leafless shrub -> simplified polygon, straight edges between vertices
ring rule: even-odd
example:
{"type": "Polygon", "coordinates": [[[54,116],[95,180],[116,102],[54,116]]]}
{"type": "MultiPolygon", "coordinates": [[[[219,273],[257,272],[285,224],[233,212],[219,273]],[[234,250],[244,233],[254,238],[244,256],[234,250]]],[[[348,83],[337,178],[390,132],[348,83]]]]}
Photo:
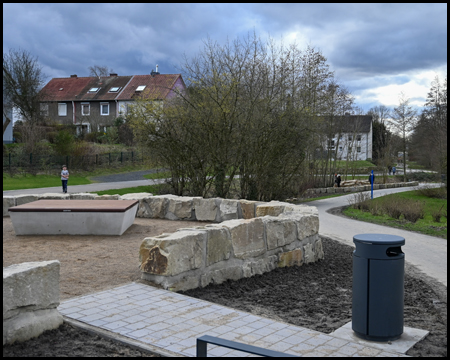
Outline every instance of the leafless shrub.
{"type": "Polygon", "coordinates": [[[439,187],[432,187],[426,186],[424,187],[418,187],[416,191],[421,195],[426,197],[442,199],[447,199],[447,189],[445,186],[439,187]]]}
{"type": "Polygon", "coordinates": [[[414,223],[418,221],[420,219],[424,218],[425,213],[424,210],[424,202],[418,201],[410,201],[404,204],[407,206],[404,206],[403,210],[403,214],[405,219],[414,223]]]}
{"type": "Polygon", "coordinates": [[[440,209],[436,211],[437,210],[431,211],[431,213],[432,217],[434,222],[435,222],[439,223],[442,216],[443,217],[447,218],[446,214],[446,210],[445,209],[445,214],[444,216],[444,211],[442,211],[444,206],[443,204],[440,209]]]}
{"type": "Polygon", "coordinates": [[[369,193],[367,192],[359,192],[354,194],[348,198],[348,202],[351,207],[355,209],[364,210],[368,210],[368,206],[367,202],[371,199],[369,193]]]}
{"type": "Polygon", "coordinates": [[[404,207],[405,206],[402,206],[404,202],[400,198],[393,196],[388,201],[384,201],[383,204],[383,208],[385,213],[391,217],[398,220],[402,214],[404,207]]]}

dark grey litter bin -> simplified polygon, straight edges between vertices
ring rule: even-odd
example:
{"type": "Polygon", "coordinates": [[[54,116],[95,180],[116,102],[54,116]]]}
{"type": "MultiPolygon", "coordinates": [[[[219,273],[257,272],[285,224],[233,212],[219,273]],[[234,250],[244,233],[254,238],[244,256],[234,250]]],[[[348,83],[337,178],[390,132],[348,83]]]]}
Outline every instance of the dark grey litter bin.
{"type": "Polygon", "coordinates": [[[353,273],[352,328],[356,335],[364,339],[376,341],[386,341],[398,339],[403,332],[404,308],[404,255],[400,247],[405,244],[405,239],[399,236],[382,234],[360,234],[353,237],[356,248],[353,253],[353,273]]]}

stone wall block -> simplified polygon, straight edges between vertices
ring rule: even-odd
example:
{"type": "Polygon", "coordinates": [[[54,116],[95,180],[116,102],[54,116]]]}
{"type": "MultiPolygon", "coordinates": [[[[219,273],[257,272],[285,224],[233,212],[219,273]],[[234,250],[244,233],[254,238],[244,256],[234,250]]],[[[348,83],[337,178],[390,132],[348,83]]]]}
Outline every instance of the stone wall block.
{"type": "Polygon", "coordinates": [[[228,280],[233,280],[235,281],[241,279],[243,276],[243,271],[241,266],[232,266],[230,267],[226,267],[222,269],[214,270],[200,276],[200,284],[203,288],[209,284],[220,284],[228,280]]]}
{"type": "Polygon", "coordinates": [[[16,205],[16,198],[13,196],[3,196],[3,216],[10,216],[9,213],[8,209],[11,207],[17,206],[16,205]]]}
{"type": "Polygon", "coordinates": [[[56,328],[63,323],[63,318],[56,309],[59,304],[59,294],[60,262],[56,260],[51,261],[20,263],[3,268],[3,344],[8,343],[12,343],[16,341],[21,342],[40,335],[44,331],[56,328]]]}
{"type": "Polygon", "coordinates": [[[70,198],[70,194],[51,193],[46,193],[42,194],[39,194],[38,196],[38,200],[46,199],[47,200],[69,200],[70,198]]]}
{"type": "Polygon", "coordinates": [[[38,195],[34,194],[31,194],[27,195],[17,195],[15,196],[16,200],[16,202],[15,206],[17,206],[32,202],[37,201],[39,197],[38,195]]]}
{"type": "Polygon", "coordinates": [[[73,193],[75,194],[70,194],[70,200],[93,200],[98,196],[97,194],[85,193],[73,193]]]}
{"type": "Polygon", "coordinates": [[[103,195],[98,195],[94,197],[94,200],[118,200],[120,199],[120,195],[116,194],[112,195],[108,195],[107,194],[103,195]]]}
{"type": "Polygon", "coordinates": [[[260,255],[266,251],[266,247],[264,239],[264,224],[260,218],[254,218],[256,219],[242,220],[229,220],[222,223],[220,225],[229,229],[232,243],[234,256],[238,258],[243,259],[260,255]]]}
{"type": "Polygon", "coordinates": [[[193,197],[179,197],[173,198],[172,197],[168,198],[168,203],[165,215],[165,219],[166,218],[170,220],[174,220],[185,219],[185,220],[192,219],[193,213],[193,197]]]}
{"type": "Polygon", "coordinates": [[[175,275],[204,266],[203,255],[206,244],[206,231],[198,230],[184,230],[169,234],[165,234],[155,237],[145,238],[140,246],[139,257],[142,271],[152,274],[159,275],[171,276],[175,275]]]}
{"type": "Polygon", "coordinates": [[[168,202],[168,200],[163,196],[154,196],[152,197],[147,198],[143,201],[146,203],[146,210],[148,213],[148,217],[151,218],[157,218],[164,219],[165,217],[166,209],[168,202]]]}
{"type": "Polygon", "coordinates": [[[265,228],[266,240],[267,246],[267,250],[271,250],[275,249],[280,246],[283,246],[285,242],[284,239],[284,224],[277,218],[270,216],[265,216],[261,218],[264,224],[265,228]]]}
{"type": "Polygon", "coordinates": [[[220,222],[234,219],[238,219],[238,207],[239,203],[238,200],[222,199],[221,200],[219,207],[219,213],[217,219],[216,217],[216,221],[220,222]]]}
{"type": "Polygon", "coordinates": [[[139,201],[137,210],[136,217],[143,218],[150,218],[150,209],[147,200],[153,196],[151,193],[134,193],[130,194],[127,194],[120,196],[120,200],[137,200],[139,201]]]}
{"type": "Polygon", "coordinates": [[[326,193],[329,194],[334,194],[335,192],[335,188],[333,187],[330,187],[326,188],[326,193]]]}
{"type": "Polygon", "coordinates": [[[214,198],[207,199],[199,198],[194,198],[193,202],[193,206],[195,210],[195,216],[198,221],[215,221],[218,211],[218,207],[214,198]]]}
{"type": "Polygon", "coordinates": [[[227,228],[213,227],[207,227],[206,259],[206,266],[210,266],[210,265],[220,261],[229,259],[232,251],[231,235],[227,228]]]}
{"type": "Polygon", "coordinates": [[[291,205],[281,202],[276,201],[272,201],[261,205],[257,205],[256,210],[256,214],[255,212],[256,217],[260,217],[268,215],[271,216],[277,216],[283,213],[285,209],[286,205],[291,205]]]}
{"type": "Polygon", "coordinates": [[[301,266],[303,263],[303,251],[300,249],[294,249],[294,250],[287,252],[282,253],[278,255],[278,261],[277,266],[280,267],[288,267],[296,265],[297,266],[301,266]]]}
{"type": "Polygon", "coordinates": [[[239,200],[240,206],[241,206],[242,214],[243,219],[250,219],[255,217],[255,210],[256,204],[261,204],[261,203],[256,201],[252,201],[241,199],[243,200],[239,200]]]}
{"type": "Polygon", "coordinates": [[[324,259],[324,254],[322,242],[320,238],[316,240],[316,241],[314,244],[314,250],[315,258],[314,256],[315,261],[319,260],[324,259]]]}
{"type": "Polygon", "coordinates": [[[309,243],[308,243],[303,246],[304,256],[304,261],[306,264],[311,263],[315,261],[315,254],[313,244],[309,243]]]}

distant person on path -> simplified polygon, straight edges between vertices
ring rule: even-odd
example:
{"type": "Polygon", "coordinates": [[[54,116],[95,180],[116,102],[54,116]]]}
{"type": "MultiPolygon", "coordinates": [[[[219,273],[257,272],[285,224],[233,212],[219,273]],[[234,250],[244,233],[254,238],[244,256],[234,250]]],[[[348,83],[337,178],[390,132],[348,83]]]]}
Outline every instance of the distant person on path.
{"type": "Polygon", "coordinates": [[[337,173],[335,173],[334,178],[334,184],[335,182],[334,187],[337,187],[337,173]]]}
{"type": "Polygon", "coordinates": [[[393,167],[389,165],[388,168],[389,175],[391,175],[392,168],[393,167]]]}
{"type": "Polygon", "coordinates": [[[396,173],[396,167],[394,167],[396,166],[392,167],[393,175],[397,174],[396,173]]]}
{"type": "Polygon", "coordinates": [[[336,179],[337,181],[337,187],[340,187],[341,179],[341,178],[340,174],[338,174],[336,179]]]}
{"type": "Polygon", "coordinates": [[[67,193],[67,184],[69,176],[69,171],[68,173],[67,166],[63,164],[61,174],[61,179],[62,183],[63,193],[67,193]]]}

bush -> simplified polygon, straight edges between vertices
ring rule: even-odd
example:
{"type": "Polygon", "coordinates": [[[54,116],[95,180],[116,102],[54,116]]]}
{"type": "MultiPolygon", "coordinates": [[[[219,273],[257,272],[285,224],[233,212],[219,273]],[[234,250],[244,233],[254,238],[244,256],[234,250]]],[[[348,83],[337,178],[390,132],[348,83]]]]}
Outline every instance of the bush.
{"type": "Polygon", "coordinates": [[[418,220],[424,218],[425,213],[424,210],[424,203],[420,201],[408,201],[406,205],[408,205],[403,208],[403,213],[405,220],[407,220],[414,223],[418,220]]]}
{"type": "MultiPolygon", "coordinates": [[[[439,174],[426,172],[413,172],[409,173],[408,171],[407,176],[408,181],[430,182],[440,182],[441,180],[439,174]]],[[[403,181],[403,176],[395,176],[402,181],[403,181]]]]}
{"type": "Polygon", "coordinates": [[[434,221],[438,223],[440,222],[441,217],[444,217],[446,218],[446,210],[445,213],[445,217],[444,215],[443,211],[444,205],[442,205],[440,209],[437,211],[435,210],[431,211],[431,213],[433,220],[434,221]]]}
{"type": "Polygon", "coordinates": [[[66,130],[63,130],[59,131],[55,138],[55,142],[54,147],[55,150],[58,155],[66,155],[71,154],[72,150],[75,140],[74,136],[68,131],[66,130]]]}
{"type": "Polygon", "coordinates": [[[385,213],[391,217],[398,220],[402,214],[404,209],[401,199],[396,197],[391,197],[392,201],[384,201],[383,208],[385,213]]]}
{"type": "Polygon", "coordinates": [[[431,198],[443,199],[447,199],[447,188],[445,187],[441,187],[435,188],[424,186],[426,187],[421,187],[417,189],[417,193],[423,196],[425,196],[431,198]]]}

